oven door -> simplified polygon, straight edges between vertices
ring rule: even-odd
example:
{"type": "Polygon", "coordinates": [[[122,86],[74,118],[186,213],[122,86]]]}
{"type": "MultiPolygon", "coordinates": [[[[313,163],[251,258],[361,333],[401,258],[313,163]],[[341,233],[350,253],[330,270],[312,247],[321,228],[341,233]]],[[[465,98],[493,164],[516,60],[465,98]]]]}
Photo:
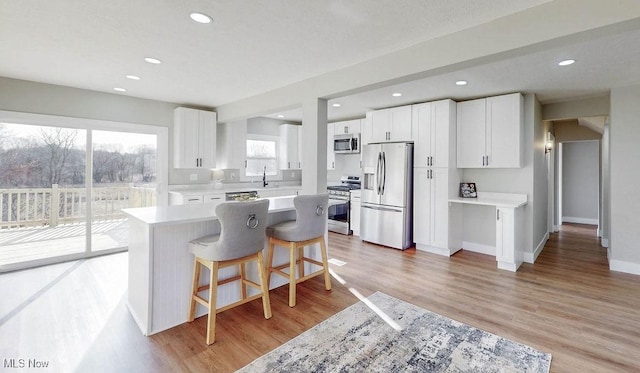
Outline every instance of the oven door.
{"type": "Polygon", "coordinates": [[[352,234],[350,227],[350,211],[349,200],[331,196],[328,211],[328,230],[330,231],[347,235],[352,234]]]}

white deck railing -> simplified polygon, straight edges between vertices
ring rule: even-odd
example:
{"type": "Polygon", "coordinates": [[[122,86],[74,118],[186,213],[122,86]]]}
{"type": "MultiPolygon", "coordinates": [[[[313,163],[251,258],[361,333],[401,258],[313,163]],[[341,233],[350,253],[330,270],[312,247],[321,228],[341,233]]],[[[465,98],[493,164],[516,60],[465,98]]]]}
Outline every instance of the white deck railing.
{"type": "MultiPolygon", "coordinates": [[[[87,217],[87,188],[59,188],[56,183],[51,188],[25,189],[0,189],[0,229],[36,226],[55,226],[62,224],[85,221],[87,217]]],[[[126,217],[120,210],[124,208],[153,206],[156,202],[155,188],[142,187],[128,186],[92,187],[91,206],[91,213],[92,221],[102,221],[120,219],[126,217]]]]}

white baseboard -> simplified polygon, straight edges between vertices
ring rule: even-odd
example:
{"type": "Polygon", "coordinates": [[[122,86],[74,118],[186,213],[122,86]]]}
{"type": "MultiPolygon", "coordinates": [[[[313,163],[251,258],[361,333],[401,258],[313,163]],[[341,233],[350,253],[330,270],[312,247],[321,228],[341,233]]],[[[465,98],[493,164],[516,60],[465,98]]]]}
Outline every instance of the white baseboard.
{"type": "Polygon", "coordinates": [[[610,270],[615,271],[627,273],[636,275],[640,275],[640,264],[636,263],[609,259],[609,266],[610,270]]]}
{"type": "Polygon", "coordinates": [[[539,255],[540,255],[544,248],[544,246],[549,238],[549,233],[547,232],[540,242],[536,248],[533,253],[529,253],[525,252],[524,255],[524,262],[532,264],[536,261],[539,255]]]}
{"type": "Polygon", "coordinates": [[[553,232],[559,232],[560,228],[559,229],[559,225],[553,225],[553,232]]]}
{"type": "Polygon", "coordinates": [[[456,249],[449,249],[441,248],[423,244],[417,243],[415,245],[417,250],[431,253],[444,256],[450,256],[460,250],[460,248],[456,249]]]}
{"type": "Polygon", "coordinates": [[[609,240],[606,238],[602,238],[601,241],[601,246],[607,248],[609,247],[609,240]]]}
{"type": "Polygon", "coordinates": [[[495,256],[496,254],[496,247],[481,244],[472,242],[463,241],[462,246],[464,250],[469,251],[475,252],[488,255],[495,256]]]}
{"type": "Polygon", "coordinates": [[[599,223],[598,219],[593,219],[574,217],[569,217],[563,216],[562,219],[563,223],[570,223],[583,224],[594,225],[598,225],[599,223]]]}

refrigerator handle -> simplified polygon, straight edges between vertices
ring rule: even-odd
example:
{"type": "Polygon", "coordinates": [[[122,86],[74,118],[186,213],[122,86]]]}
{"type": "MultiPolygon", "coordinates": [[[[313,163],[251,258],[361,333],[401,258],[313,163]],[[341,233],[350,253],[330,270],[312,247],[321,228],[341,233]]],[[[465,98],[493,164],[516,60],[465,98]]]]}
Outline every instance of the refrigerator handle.
{"type": "Polygon", "coordinates": [[[384,191],[386,183],[386,157],[385,152],[382,152],[382,166],[383,172],[382,170],[383,176],[383,178],[381,190],[381,194],[384,194],[384,191]]]}
{"type": "Polygon", "coordinates": [[[377,189],[377,193],[379,196],[381,189],[380,177],[381,171],[381,152],[379,152],[378,155],[376,170],[376,175],[377,189]]]}

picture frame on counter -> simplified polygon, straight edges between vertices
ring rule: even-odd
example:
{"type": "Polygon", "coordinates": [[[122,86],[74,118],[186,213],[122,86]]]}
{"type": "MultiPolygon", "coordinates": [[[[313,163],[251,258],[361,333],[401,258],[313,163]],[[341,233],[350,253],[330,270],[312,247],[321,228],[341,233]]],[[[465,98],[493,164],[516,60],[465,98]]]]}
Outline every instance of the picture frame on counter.
{"type": "Polygon", "coordinates": [[[477,193],[476,184],[473,182],[462,182],[464,183],[460,183],[459,192],[459,197],[464,198],[477,198],[477,193]]]}

